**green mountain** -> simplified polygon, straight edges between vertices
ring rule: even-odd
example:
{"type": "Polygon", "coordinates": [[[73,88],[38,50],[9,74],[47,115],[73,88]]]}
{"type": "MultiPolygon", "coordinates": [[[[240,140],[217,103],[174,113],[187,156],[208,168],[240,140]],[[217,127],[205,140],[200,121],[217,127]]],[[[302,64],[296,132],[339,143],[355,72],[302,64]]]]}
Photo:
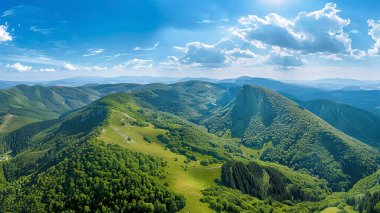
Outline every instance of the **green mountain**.
{"type": "MultiPolygon", "coordinates": [[[[39,211],[48,212],[73,211],[92,212],[101,211],[112,212],[116,211],[149,212],[155,211],[160,212],[175,212],[184,207],[185,201],[183,197],[170,191],[161,179],[165,177],[161,170],[167,164],[160,159],[124,149],[117,145],[107,144],[98,140],[102,126],[107,124],[111,111],[106,102],[99,101],[77,111],[69,114],[48,126],[43,123],[32,124],[41,131],[21,131],[28,136],[29,140],[24,140],[23,134],[15,134],[5,143],[9,143],[14,155],[11,159],[2,163],[3,175],[0,191],[1,212],[28,212],[39,211]]],[[[33,128],[27,126],[23,128],[33,128]]]]}
{"type": "MultiPolygon", "coordinates": [[[[109,95],[87,106],[65,114],[58,119],[34,123],[7,134],[2,140],[6,147],[3,153],[7,160],[0,162],[3,171],[0,175],[0,211],[30,212],[35,210],[48,212],[55,211],[74,211],[93,212],[100,211],[123,212],[174,212],[178,211],[203,212],[210,212],[221,208],[230,212],[248,211],[257,207],[291,211],[312,211],[303,201],[322,201],[332,193],[325,181],[274,163],[252,162],[252,150],[242,146],[234,139],[220,138],[210,133],[204,128],[184,119],[186,117],[190,119],[199,118],[206,106],[216,109],[214,104],[195,107],[195,111],[190,111],[186,108],[166,107],[179,100],[191,98],[196,94],[202,94],[197,98],[214,103],[215,99],[210,97],[209,93],[223,96],[221,88],[211,89],[208,84],[201,88],[198,81],[191,83],[167,86],[157,85],[130,92],[109,95]],[[227,200],[216,205],[217,200],[232,193],[241,198],[248,195],[217,185],[226,182],[224,178],[228,167],[238,171],[244,171],[245,164],[229,164],[230,159],[239,162],[250,162],[248,169],[257,164],[257,171],[251,170],[247,175],[256,180],[252,183],[263,183],[263,194],[255,198],[250,196],[244,199],[252,199],[248,205],[244,206],[233,200],[227,200]],[[284,193],[277,191],[282,187],[288,190],[284,193]],[[274,199],[269,204],[263,199],[274,199]]],[[[315,203],[312,209],[322,209],[326,207],[315,203]]],[[[231,172],[229,176],[238,178],[237,172],[231,172]]],[[[254,189],[258,185],[249,185],[254,189]]]]}
{"type": "Polygon", "coordinates": [[[337,129],[365,143],[377,148],[380,148],[380,119],[376,115],[361,109],[347,105],[338,103],[332,101],[324,100],[312,100],[301,104],[308,110],[321,118],[337,129]]]}
{"type": "Polygon", "coordinates": [[[290,167],[296,170],[304,171],[324,179],[328,181],[334,190],[338,190],[347,189],[360,179],[365,176],[370,174],[376,170],[379,160],[379,152],[371,147],[340,132],[313,114],[278,93],[260,87],[250,86],[244,86],[234,101],[203,122],[210,131],[220,135],[229,135],[234,138],[239,138],[244,145],[261,151],[260,159],[267,161],[276,162],[290,167]]]}
{"type": "MultiPolygon", "coordinates": [[[[4,111],[0,125],[5,123],[8,129],[0,138],[0,212],[55,212],[70,211],[93,212],[292,212],[318,212],[334,208],[349,211],[359,210],[364,211],[375,209],[378,194],[377,175],[369,175],[376,171],[379,161],[379,151],[339,131],[312,113],[281,95],[268,89],[252,86],[229,86],[198,81],[187,81],[168,85],[162,84],[139,85],[128,84],[91,85],[76,88],[62,87],[19,86],[8,90],[2,90],[4,111]],[[15,116],[28,119],[25,123],[15,120],[15,116]],[[335,192],[349,189],[360,180],[349,192],[335,192]]],[[[352,110],[349,106],[331,105],[328,112],[339,109],[357,114],[359,109],[352,110]]],[[[359,114],[365,123],[365,114],[359,114]]]]}
{"type": "Polygon", "coordinates": [[[30,123],[45,120],[57,118],[63,113],[86,105],[99,98],[99,95],[96,91],[84,88],[49,87],[20,85],[7,90],[0,90],[0,121],[0,133],[4,132],[8,132],[30,123]]]}
{"type": "Polygon", "coordinates": [[[80,87],[66,87],[58,86],[46,87],[38,85],[34,86],[20,85],[11,88],[7,90],[0,90],[0,133],[6,133],[26,125],[30,123],[52,119],[56,119],[61,115],[66,112],[80,108],[100,98],[109,94],[116,93],[128,92],[135,89],[142,89],[151,85],[127,84],[107,84],[105,85],[91,85],[80,87]]]}

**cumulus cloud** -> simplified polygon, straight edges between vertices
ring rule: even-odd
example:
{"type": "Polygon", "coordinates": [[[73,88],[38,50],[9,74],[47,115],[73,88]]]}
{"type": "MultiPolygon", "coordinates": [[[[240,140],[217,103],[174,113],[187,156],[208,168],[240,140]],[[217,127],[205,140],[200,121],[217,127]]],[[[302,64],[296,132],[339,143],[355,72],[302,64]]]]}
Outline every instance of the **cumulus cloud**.
{"type": "Polygon", "coordinates": [[[295,67],[301,66],[305,64],[305,60],[301,58],[302,57],[298,55],[292,51],[286,49],[282,49],[277,47],[274,47],[270,52],[270,53],[267,59],[267,63],[271,65],[274,65],[276,69],[281,70],[287,70],[291,69],[295,67]]]}
{"type": "Polygon", "coordinates": [[[31,70],[32,68],[32,67],[24,65],[21,64],[17,62],[17,63],[9,65],[11,64],[8,64],[7,67],[19,72],[26,72],[31,70]]]}
{"type": "Polygon", "coordinates": [[[12,41],[13,39],[13,38],[7,31],[8,26],[6,25],[0,25],[0,43],[8,41],[12,41]]]}
{"type": "Polygon", "coordinates": [[[198,66],[207,67],[223,67],[227,65],[228,65],[228,59],[226,55],[224,50],[216,45],[207,44],[200,42],[190,42],[192,43],[187,43],[186,47],[176,47],[177,49],[181,51],[185,54],[180,60],[182,64],[198,66]]]}
{"type": "Polygon", "coordinates": [[[130,69],[136,69],[134,70],[141,69],[149,69],[153,67],[153,60],[149,59],[142,59],[134,58],[122,64],[118,65],[113,68],[117,69],[121,69],[119,68],[125,69],[123,68],[130,69]]]}
{"type": "Polygon", "coordinates": [[[374,42],[374,43],[371,49],[368,50],[368,54],[371,55],[379,55],[380,53],[380,21],[368,20],[368,24],[370,28],[368,34],[369,35],[370,35],[374,42]]]}
{"type": "Polygon", "coordinates": [[[89,49],[87,54],[82,55],[85,57],[97,55],[104,52],[106,50],[104,49],[89,49]]]}
{"type": "Polygon", "coordinates": [[[273,13],[261,18],[255,15],[250,15],[239,20],[240,28],[233,29],[233,33],[234,33],[247,42],[254,44],[258,42],[262,44],[295,50],[302,52],[306,54],[311,53],[322,53],[322,52],[334,54],[341,53],[349,54],[352,50],[351,45],[351,40],[348,34],[344,32],[344,27],[350,24],[350,20],[339,16],[339,11],[335,3],[327,3],[323,9],[311,12],[300,12],[297,17],[293,19],[287,19],[277,14],[273,13]]]}
{"type": "Polygon", "coordinates": [[[161,66],[167,69],[175,69],[180,67],[181,63],[180,64],[180,59],[175,56],[167,56],[166,60],[164,60],[164,61],[160,63],[160,67],[161,66]]]}
{"type": "Polygon", "coordinates": [[[226,50],[225,53],[229,56],[235,58],[254,58],[258,56],[250,50],[248,49],[243,49],[243,50],[239,48],[234,48],[230,50],[226,50]]]}
{"type": "Polygon", "coordinates": [[[160,65],[166,65],[177,66],[181,65],[190,66],[210,68],[220,68],[235,65],[250,65],[265,61],[266,56],[258,55],[249,48],[241,48],[240,43],[230,39],[222,39],[214,44],[208,44],[196,41],[194,42],[187,43],[185,47],[181,47],[175,46],[176,49],[184,54],[182,57],[169,58],[164,62],[160,65]]]}
{"type": "Polygon", "coordinates": [[[69,63],[64,63],[63,66],[63,68],[70,71],[74,71],[79,69],[79,68],[69,63]]]}

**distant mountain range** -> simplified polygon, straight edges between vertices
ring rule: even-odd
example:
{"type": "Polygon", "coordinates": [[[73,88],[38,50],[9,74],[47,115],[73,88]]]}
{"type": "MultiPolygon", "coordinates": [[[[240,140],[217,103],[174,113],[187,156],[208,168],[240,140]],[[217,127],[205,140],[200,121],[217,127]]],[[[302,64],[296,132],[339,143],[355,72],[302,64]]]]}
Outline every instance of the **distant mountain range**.
{"type": "MultiPolygon", "coordinates": [[[[83,77],[76,77],[47,81],[12,81],[0,80],[0,89],[6,89],[20,84],[33,85],[37,85],[39,84],[47,86],[81,86],[89,84],[108,84],[131,83],[149,84],[150,83],[172,83],[184,81],[196,80],[214,83],[232,83],[232,82],[241,84],[247,81],[254,81],[258,83],[269,83],[276,84],[275,82],[279,83],[280,81],[267,78],[261,78],[244,76],[237,78],[219,80],[221,79],[203,78],[193,78],[189,77],[185,78],[163,77],[141,76],[129,76],[107,77],[81,76],[83,77]]],[[[296,86],[316,88],[322,90],[380,90],[380,81],[364,81],[349,79],[330,78],[328,79],[324,79],[308,81],[295,81],[285,80],[284,82],[290,85],[296,86]]]]}

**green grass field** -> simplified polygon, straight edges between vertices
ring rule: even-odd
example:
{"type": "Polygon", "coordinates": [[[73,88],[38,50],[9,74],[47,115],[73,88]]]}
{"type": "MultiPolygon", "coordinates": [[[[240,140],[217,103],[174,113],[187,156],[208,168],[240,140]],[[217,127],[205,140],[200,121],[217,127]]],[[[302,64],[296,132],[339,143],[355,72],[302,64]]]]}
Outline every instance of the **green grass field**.
{"type": "Polygon", "coordinates": [[[182,155],[174,153],[164,147],[163,144],[156,142],[156,136],[167,131],[160,129],[156,129],[152,126],[145,127],[141,127],[126,125],[121,125],[121,121],[125,115],[121,113],[113,113],[110,119],[110,125],[104,128],[100,137],[105,143],[117,144],[130,150],[137,151],[146,154],[159,157],[168,162],[167,167],[163,170],[167,176],[166,180],[173,191],[181,194],[186,197],[186,208],[181,211],[184,212],[214,212],[208,208],[208,204],[200,202],[201,195],[201,190],[214,186],[215,186],[214,179],[220,177],[221,168],[221,164],[212,164],[208,166],[203,166],[198,162],[185,163],[186,158],[182,155]],[[155,140],[151,143],[146,142],[142,137],[147,136],[155,140]]]}

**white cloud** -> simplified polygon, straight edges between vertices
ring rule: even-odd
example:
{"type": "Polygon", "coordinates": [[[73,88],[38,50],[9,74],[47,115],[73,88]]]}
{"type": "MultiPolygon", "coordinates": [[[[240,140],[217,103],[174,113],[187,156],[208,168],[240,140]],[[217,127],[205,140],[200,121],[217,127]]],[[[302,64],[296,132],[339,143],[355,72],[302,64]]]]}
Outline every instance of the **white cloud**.
{"type": "Polygon", "coordinates": [[[142,59],[134,58],[122,64],[115,66],[114,65],[114,69],[136,69],[134,70],[141,69],[149,69],[153,67],[153,60],[149,59],[142,59]]]}
{"type": "Polygon", "coordinates": [[[368,20],[368,24],[370,28],[368,34],[369,35],[370,35],[374,42],[374,43],[371,49],[368,50],[368,54],[371,55],[379,55],[380,53],[380,21],[368,20]]]}
{"type": "Polygon", "coordinates": [[[11,9],[3,12],[1,17],[5,18],[3,17],[5,17],[14,15],[15,11],[11,9]]]}
{"type": "Polygon", "coordinates": [[[351,30],[348,32],[351,34],[357,34],[361,33],[359,30],[355,29],[351,30]]]}
{"type": "Polygon", "coordinates": [[[1,42],[12,41],[13,39],[13,38],[9,33],[8,31],[7,33],[7,28],[8,28],[7,24],[5,25],[0,25],[0,44],[1,42]]]}
{"type": "Polygon", "coordinates": [[[95,66],[91,66],[93,67],[83,67],[82,69],[86,71],[98,71],[107,70],[107,67],[95,66]]]}
{"type": "Polygon", "coordinates": [[[327,3],[323,9],[312,12],[300,12],[297,17],[293,19],[287,19],[277,14],[273,13],[261,18],[255,15],[250,15],[239,20],[240,28],[233,29],[233,33],[237,35],[244,40],[253,44],[258,41],[267,45],[301,51],[305,54],[312,53],[329,53],[333,54],[342,53],[350,55],[352,50],[351,41],[348,34],[344,32],[344,27],[350,24],[350,20],[339,16],[339,11],[335,3],[327,3]]]}
{"type": "Polygon", "coordinates": [[[225,51],[226,54],[231,57],[236,58],[254,58],[258,56],[250,50],[248,49],[243,50],[238,48],[232,48],[234,49],[225,51]]]}
{"type": "Polygon", "coordinates": [[[205,19],[203,20],[202,20],[196,23],[203,24],[210,24],[215,22],[209,19],[205,19]]]}
{"type": "Polygon", "coordinates": [[[216,68],[220,68],[228,66],[251,66],[265,61],[267,57],[254,53],[251,49],[247,48],[242,49],[239,41],[235,41],[230,39],[222,39],[214,44],[208,44],[196,41],[197,42],[193,42],[187,43],[185,47],[181,47],[175,46],[174,48],[183,53],[182,57],[169,58],[164,62],[160,65],[166,65],[170,64],[172,66],[191,66],[195,67],[216,68]]]}
{"type": "Polygon", "coordinates": [[[225,23],[230,22],[230,19],[226,18],[223,18],[214,20],[208,19],[204,19],[200,21],[199,21],[195,23],[202,24],[208,24],[221,23],[225,23]]]}
{"type": "Polygon", "coordinates": [[[125,53],[120,53],[116,54],[112,56],[107,56],[106,58],[107,62],[108,60],[112,60],[120,57],[123,56],[128,55],[125,53]]]}
{"type": "Polygon", "coordinates": [[[343,60],[340,56],[339,58],[336,54],[324,54],[320,55],[321,58],[329,60],[337,61],[341,61],[343,60]]]}
{"type": "Polygon", "coordinates": [[[9,68],[11,68],[19,72],[26,72],[31,70],[33,68],[29,66],[25,66],[17,62],[17,63],[11,65],[9,64],[6,66],[9,68]]]}
{"type": "Polygon", "coordinates": [[[351,51],[351,57],[352,57],[356,59],[364,59],[367,55],[368,54],[364,51],[356,49],[355,49],[351,51]]]}
{"type": "Polygon", "coordinates": [[[63,67],[65,70],[74,71],[78,70],[83,71],[99,71],[108,70],[108,68],[104,66],[96,66],[98,65],[92,66],[80,66],[74,65],[67,63],[65,63],[64,62],[63,67]]]}
{"type": "Polygon", "coordinates": [[[72,71],[78,70],[79,68],[73,65],[68,63],[64,63],[63,66],[64,69],[72,71]]]}
{"type": "Polygon", "coordinates": [[[43,72],[54,72],[57,71],[53,68],[42,68],[38,71],[43,72]]]}
{"type": "Polygon", "coordinates": [[[53,28],[40,28],[36,26],[31,26],[29,29],[34,32],[36,32],[46,35],[51,34],[51,32],[55,29],[53,28]]]}
{"type": "Polygon", "coordinates": [[[179,60],[180,59],[174,56],[167,56],[166,60],[160,63],[160,67],[161,66],[168,69],[174,69],[179,68],[181,64],[179,60]]]}
{"type": "Polygon", "coordinates": [[[85,57],[97,55],[104,52],[106,50],[104,49],[89,49],[87,54],[82,55],[85,57]]]}
{"type": "Polygon", "coordinates": [[[274,46],[271,50],[269,55],[267,59],[267,63],[271,65],[274,65],[277,70],[289,70],[295,67],[301,66],[305,64],[306,62],[305,60],[294,51],[286,49],[284,49],[274,46]]]}
{"type": "Polygon", "coordinates": [[[156,48],[160,46],[160,42],[156,42],[152,47],[148,47],[146,48],[140,47],[138,46],[133,49],[135,51],[148,51],[155,50],[156,48]]]}
{"type": "Polygon", "coordinates": [[[212,67],[214,68],[219,67],[223,67],[227,65],[228,65],[228,59],[223,49],[220,48],[216,45],[212,45],[199,42],[190,42],[192,43],[187,43],[186,47],[181,48],[177,47],[176,48],[180,50],[186,54],[179,60],[183,64],[198,66],[207,67],[212,67]]]}

